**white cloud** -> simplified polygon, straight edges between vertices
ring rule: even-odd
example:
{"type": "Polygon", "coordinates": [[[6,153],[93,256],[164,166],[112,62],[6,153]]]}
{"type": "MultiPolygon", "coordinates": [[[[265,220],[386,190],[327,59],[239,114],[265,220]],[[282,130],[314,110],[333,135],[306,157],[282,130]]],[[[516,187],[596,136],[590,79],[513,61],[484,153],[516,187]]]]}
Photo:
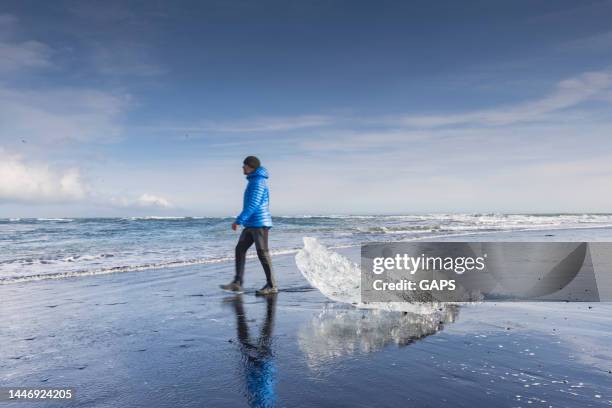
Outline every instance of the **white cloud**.
{"type": "Polygon", "coordinates": [[[52,52],[51,48],[41,42],[32,40],[22,41],[11,39],[11,34],[14,32],[18,22],[17,18],[11,15],[4,14],[0,14],[0,73],[20,72],[25,69],[46,68],[53,65],[50,59],[52,52]]]}
{"type": "Polygon", "coordinates": [[[145,193],[140,196],[137,201],[138,205],[145,207],[170,208],[173,206],[167,199],[162,197],[150,194],[145,193]]]}
{"type": "Polygon", "coordinates": [[[595,52],[600,51],[607,51],[612,49],[612,31],[607,31],[591,36],[575,40],[564,44],[561,48],[565,49],[587,51],[591,51],[595,52]]]}
{"type": "Polygon", "coordinates": [[[175,128],[174,130],[189,132],[206,131],[226,132],[230,133],[253,132],[264,132],[287,131],[299,129],[326,126],[332,124],[335,119],[329,116],[315,115],[302,115],[290,117],[264,117],[245,119],[228,122],[223,122],[209,121],[200,126],[175,128]]]}
{"type": "Polygon", "coordinates": [[[44,202],[49,203],[84,200],[89,194],[88,188],[83,182],[78,169],[56,170],[47,165],[38,163],[37,164],[27,163],[19,155],[11,155],[0,149],[0,201],[32,202],[44,202]]]}
{"type": "MultiPolygon", "coordinates": [[[[10,145],[10,141],[45,142],[49,144],[65,141],[92,141],[105,142],[117,139],[121,133],[120,118],[130,103],[131,97],[124,93],[86,88],[67,87],[59,88],[38,87],[34,89],[11,87],[5,82],[0,82],[0,140],[5,146],[10,145]]],[[[0,74],[7,73],[26,78],[30,68],[47,69],[54,66],[51,60],[52,49],[44,43],[30,39],[23,41],[15,39],[20,33],[18,19],[14,16],[0,13],[0,74]]]]}
{"type": "Polygon", "coordinates": [[[15,16],[8,14],[0,14],[0,29],[5,30],[12,27],[13,26],[17,23],[17,19],[15,16]]]}
{"type": "Polygon", "coordinates": [[[323,160],[328,159],[337,162],[338,158],[352,157],[355,162],[364,161],[374,163],[376,167],[393,166],[404,162],[403,168],[418,168],[419,172],[432,171],[431,165],[438,164],[446,168],[453,166],[460,168],[471,167],[478,163],[489,163],[495,157],[495,165],[491,168],[498,168],[506,163],[516,163],[520,160],[554,160],[567,155],[576,156],[585,156],[610,151],[608,140],[612,127],[612,120],[595,120],[590,116],[566,115],[566,120],[558,120],[553,123],[523,123],[500,127],[483,127],[475,126],[430,128],[426,129],[398,129],[371,131],[327,131],[311,138],[306,138],[296,141],[300,148],[323,160]]]}
{"type": "Polygon", "coordinates": [[[574,107],[583,102],[604,97],[612,92],[612,71],[600,71],[598,72],[589,72],[559,82],[552,93],[540,99],[507,106],[458,114],[440,115],[412,115],[401,118],[396,122],[400,125],[425,128],[467,124],[485,126],[508,125],[515,123],[548,119],[547,115],[567,108],[574,107]]]}
{"type": "Polygon", "coordinates": [[[152,129],[157,131],[242,133],[249,132],[282,132],[305,129],[316,130],[317,134],[310,133],[307,139],[300,141],[300,145],[309,150],[323,150],[329,147],[335,148],[346,142],[350,145],[365,148],[375,145],[391,144],[409,140],[429,138],[426,132],[436,128],[448,128],[452,129],[469,128],[511,127],[511,125],[536,124],[556,124],[574,120],[584,119],[588,113],[596,113],[596,110],[579,111],[580,104],[587,102],[595,102],[607,104],[612,102],[612,69],[582,73],[582,74],[559,81],[551,92],[537,99],[528,101],[485,109],[454,114],[445,114],[359,117],[326,115],[303,115],[284,117],[263,117],[238,119],[234,121],[207,121],[201,124],[181,126],[159,126],[152,129]]]}
{"type": "Polygon", "coordinates": [[[404,150],[409,144],[418,143],[432,138],[432,133],[428,131],[414,130],[382,130],[380,131],[327,131],[322,133],[321,137],[309,139],[307,138],[299,141],[300,147],[308,151],[331,152],[371,152],[372,149],[381,148],[390,151],[404,150]]]}
{"type": "Polygon", "coordinates": [[[116,95],[109,92],[90,89],[69,88],[61,89],[39,89],[35,90],[13,89],[0,86],[0,140],[6,143],[10,140],[53,143],[69,141],[87,141],[106,142],[118,139],[122,129],[119,121],[122,114],[130,104],[130,95],[116,95]]]}
{"type": "Polygon", "coordinates": [[[96,71],[105,76],[126,76],[149,77],[160,75],[165,72],[154,60],[151,55],[151,51],[144,45],[126,43],[124,42],[110,46],[102,46],[98,45],[93,48],[92,62],[96,71]]]}
{"type": "Polygon", "coordinates": [[[29,41],[18,43],[9,43],[0,41],[0,72],[15,72],[22,69],[33,68],[43,68],[52,66],[50,59],[51,49],[44,44],[37,41],[29,41]]]}
{"type": "Polygon", "coordinates": [[[20,155],[10,154],[0,147],[0,203],[14,202],[41,205],[61,203],[78,203],[101,206],[125,208],[147,208],[168,209],[173,207],[169,200],[161,196],[145,193],[136,198],[124,197],[113,197],[96,189],[84,181],[78,168],[58,169],[46,163],[29,161],[25,159],[20,155]]]}
{"type": "MultiPolygon", "coordinates": [[[[430,163],[425,160],[414,163],[411,156],[391,158],[375,156],[361,160],[355,157],[335,157],[333,161],[305,160],[293,167],[284,162],[270,163],[271,177],[269,181],[272,195],[271,208],[273,214],[360,213],[367,214],[384,212],[391,213],[484,211],[555,212],[606,212],[612,207],[612,191],[608,188],[612,175],[612,155],[608,154],[600,157],[561,157],[554,161],[520,162],[510,166],[498,166],[494,152],[489,152],[491,159],[477,167],[461,168],[470,163],[468,158],[461,158],[462,163],[445,163],[446,156],[430,163]]],[[[223,186],[208,187],[209,195],[222,191],[223,186]]]]}
{"type": "Polygon", "coordinates": [[[101,200],[99,200],[99,204],[118,208],[133,209],[158,209],[162,210],[176,207],[167,199],[158,195],[154,195],[148,193],[144,193],[136,198],[132,198],[123,196],[119,197],[115,196],[101,200]]]}

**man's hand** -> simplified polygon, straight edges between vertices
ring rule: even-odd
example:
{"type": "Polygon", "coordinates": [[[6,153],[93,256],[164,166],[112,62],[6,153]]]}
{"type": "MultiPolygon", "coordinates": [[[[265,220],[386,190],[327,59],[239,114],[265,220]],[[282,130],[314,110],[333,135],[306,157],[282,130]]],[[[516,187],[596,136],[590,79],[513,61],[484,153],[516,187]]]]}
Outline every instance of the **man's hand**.
{"type": "Polygon", "coordinates": [[[237,224],[234,222],[231,227],[233,231],[236,231],[238,228],[238,224],[237,224]]]}

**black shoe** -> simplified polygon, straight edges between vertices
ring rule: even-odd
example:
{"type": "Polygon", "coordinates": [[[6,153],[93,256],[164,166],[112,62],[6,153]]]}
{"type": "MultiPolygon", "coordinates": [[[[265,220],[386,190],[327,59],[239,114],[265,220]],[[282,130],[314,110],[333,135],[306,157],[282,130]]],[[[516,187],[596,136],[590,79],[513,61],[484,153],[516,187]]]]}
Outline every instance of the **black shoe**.
{"type": "Polygon", "coordinates": [[[232,282],[224,285],[220,285],[220,288],[226,291],[236,293],[243,293],[243,290],[240,284],[236,282],[232,282]]]}
{"type": "Polygon", "coordinates": [[[265,286],[260,289],[256,291],[256,295],[261,296],[269,295],[278,293],[278,287],[266,284],[265,286]]]}

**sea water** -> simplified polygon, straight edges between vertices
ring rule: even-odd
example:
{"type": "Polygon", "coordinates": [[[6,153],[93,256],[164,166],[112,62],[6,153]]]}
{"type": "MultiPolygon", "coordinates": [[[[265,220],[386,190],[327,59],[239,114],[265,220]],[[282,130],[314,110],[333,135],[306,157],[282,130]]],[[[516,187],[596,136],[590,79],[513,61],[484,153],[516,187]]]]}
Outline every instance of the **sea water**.
{"type": "MultiPolygon", "coordinates": [[[[124,218],[0,218],[0,284],[9,284],[14,282],[135,271],[146,271],[152,269],[221,262],[233,259],[233,250],[239,234],[229,228],[234,219],[227,217],[151,217],[124,218]]],[[[464,236],[476,233],[482,234],[502,231],[592,229],[591,236],[597,236],[597,228],[612,226],[612,214],[559,214],[539,215],[517,214],[415,214],[411,215],[370,215],[298,216],[274,217],[274,226],[270,236],[270,247],[273,254],[293,253],[303,247],[303,237],[313,237],[326,247],[335,248],[376,241],[394,241],[464,236]]]]}

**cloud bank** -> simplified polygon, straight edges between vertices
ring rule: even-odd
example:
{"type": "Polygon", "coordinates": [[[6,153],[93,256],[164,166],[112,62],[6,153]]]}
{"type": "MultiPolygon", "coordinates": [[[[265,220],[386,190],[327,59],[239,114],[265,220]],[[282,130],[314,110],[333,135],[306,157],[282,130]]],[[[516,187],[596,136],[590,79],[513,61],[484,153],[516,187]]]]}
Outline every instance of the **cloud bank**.
{"type": "Polygon", "coordinates": [[[32,204],[56,204],[81,203],[124,208],[136,208],[169,209],[174,207],[169,200],[161,196],[145,193],[136,198],[122,197],[117,198],[95,190],[92,186],[84,181],[78,168],[59,169],[42,162],[29,162],[19,155],[8,153],[0,148],[0,203],[12,202],[32,204]]]}
{"type": "Polygon", "coordinates": [[[55,170],[44,164],[28,164],[19,155],[12,155],[0,149],[0,201],[36,202],[40,201],[57,203],[55,202],[77,201],[85,199],[89,194],[89,188],[84,184],[78,169],[69,169],[62,171],[55,170]]]}

